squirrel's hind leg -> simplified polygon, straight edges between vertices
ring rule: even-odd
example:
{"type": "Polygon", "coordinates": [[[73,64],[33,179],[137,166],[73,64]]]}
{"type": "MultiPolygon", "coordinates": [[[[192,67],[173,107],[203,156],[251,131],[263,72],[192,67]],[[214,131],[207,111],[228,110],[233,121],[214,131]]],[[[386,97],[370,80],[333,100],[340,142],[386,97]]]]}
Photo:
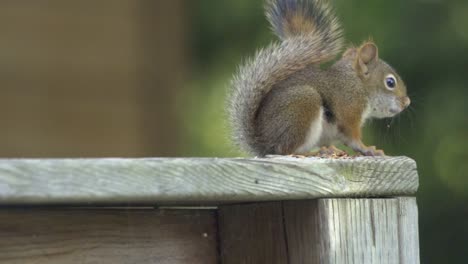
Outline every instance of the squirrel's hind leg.
{"type": "Polygon", "coordinates": [[[257,131],[258,145],[262,147],[263,154],[278,154],[282,155],[295,154],[299,155],[308,153],[312,148],[316,147],[322,133],[323,109],[320,96],[314,88],[304,85],[288,87],[277,87],[268,94],[263,101],[258,111],[257,120],[257,131]]]}

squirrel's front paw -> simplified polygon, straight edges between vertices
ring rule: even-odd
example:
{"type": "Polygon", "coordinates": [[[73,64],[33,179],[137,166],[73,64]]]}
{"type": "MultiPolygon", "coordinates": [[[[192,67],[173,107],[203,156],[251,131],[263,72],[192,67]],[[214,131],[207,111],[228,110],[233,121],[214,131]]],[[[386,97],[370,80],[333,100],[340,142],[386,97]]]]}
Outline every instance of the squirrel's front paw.
{"type": "Polygon", "coordinates": [[[383,150],[380,150],[378,149],[374,146],[368,146],[370,147],[365,147],[364,149],[360,151],[363,155],[368,156],[385,156],[385,154],[383,150]]]}

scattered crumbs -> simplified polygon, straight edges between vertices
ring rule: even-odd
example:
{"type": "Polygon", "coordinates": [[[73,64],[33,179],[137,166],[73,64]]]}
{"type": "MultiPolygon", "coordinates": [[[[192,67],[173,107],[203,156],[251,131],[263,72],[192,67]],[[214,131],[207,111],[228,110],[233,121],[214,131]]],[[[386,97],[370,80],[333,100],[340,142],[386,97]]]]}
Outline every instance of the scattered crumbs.
{"type": "Polygon", "coordinates": [[[359,156],[351,156],[347,154],[339,154],[341,155],[333,154],[329,155],[325,154],[326,155],[319,155],[318,157],[322,159],[353,159],[357,157],[359,156]]]}
{"type": "MultiPolygon", "coordinates": [[[[277,155],[267,155],[266,158],[282,158],[287,157],[285,158],[302,159],[335,159],[348,160],[358,158],[363,156],[360,154],[349,155],[348,153],[341,154],[343,153],[338,154],[334,153],[335,154],[323,154],[317,153],[313,155],[305,155],[307,156],[301,155],[283,155],[285,156],[277,155]]],[[[257,181],[254,182],[257,183],[257,181]]]]}

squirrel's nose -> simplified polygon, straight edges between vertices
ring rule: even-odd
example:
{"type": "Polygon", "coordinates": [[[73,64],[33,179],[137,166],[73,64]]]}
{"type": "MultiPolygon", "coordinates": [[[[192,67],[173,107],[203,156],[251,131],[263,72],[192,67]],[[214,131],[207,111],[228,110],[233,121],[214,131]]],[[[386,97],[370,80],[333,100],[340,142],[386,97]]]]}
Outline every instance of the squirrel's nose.
{"type": "Polygon", "coordinates": [[[403,104],[405,108],[409,106],[411,102],[410,98],[407,96],[403,98],[402,101],[403,104]]]}

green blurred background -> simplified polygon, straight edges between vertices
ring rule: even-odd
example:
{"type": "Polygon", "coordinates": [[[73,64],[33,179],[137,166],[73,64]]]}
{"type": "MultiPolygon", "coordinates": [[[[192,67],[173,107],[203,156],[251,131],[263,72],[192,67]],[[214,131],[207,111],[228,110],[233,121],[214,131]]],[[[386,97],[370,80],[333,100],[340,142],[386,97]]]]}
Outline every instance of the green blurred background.
{"type": "MultiPolygon", "coordinates": [[[[257,50],[275,40],[263,15],[263,2],[259,0],[183,0],[165,1],[133,0],[35,1],[0,1],[0,156],[4,157],[203,156],[236,156],[241,155],[229,142],[224,103],[229,81],[238,64],[257,50]]],[[[380,56],[396,68],[407,84],[412,101],[411,109],[391,120],[374,121],[366,126],[365,142],[383,148],[388,155],[408,155],[417,161],[420,175],[420,189],[418,196],[422,263],[466,263],[468,242],[468,83],[468,0],[362,0],[358,1],[334,0],[336,8],[345,30],[348,42],[357,44],[371,36],[380,47],[380,56]]]]}

